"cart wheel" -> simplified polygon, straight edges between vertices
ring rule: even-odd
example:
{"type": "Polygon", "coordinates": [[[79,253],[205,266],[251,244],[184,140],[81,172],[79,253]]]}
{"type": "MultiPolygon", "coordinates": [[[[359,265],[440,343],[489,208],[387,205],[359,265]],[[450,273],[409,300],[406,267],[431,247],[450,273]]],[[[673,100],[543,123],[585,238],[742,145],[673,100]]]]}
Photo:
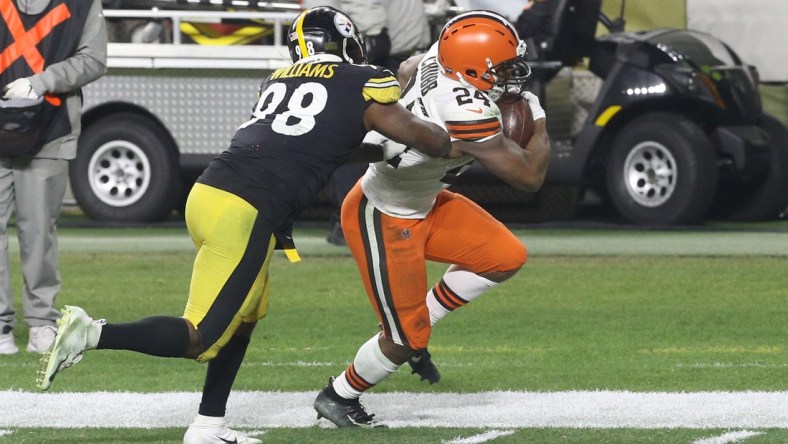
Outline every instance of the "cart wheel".
{"type": "Polygon", "coordinates": [[[71,164],[69,176],[72,190],[79,206],[88,216],[96,220],[118,222],[151,222],[160,221],[172,213],[183,186],[179,171],[177,158],[166,135],[158,128],[157,124],[144,117],[129,112],[100,119],[84,130],[79,142],[77,157],[71,164]]]}
{"type": "Polygon", "coordinates": [[[632,223],[642,225],[668,225],[697,223],[704,216],[714,197],[718,174],[717,160],[709,140],[703,132],[695,123],[676,115],[661,113],[655,113],[639,117],[625,126],[616,137],[607,158],[606,181],[609,198],[620,216],[632,223]]]}

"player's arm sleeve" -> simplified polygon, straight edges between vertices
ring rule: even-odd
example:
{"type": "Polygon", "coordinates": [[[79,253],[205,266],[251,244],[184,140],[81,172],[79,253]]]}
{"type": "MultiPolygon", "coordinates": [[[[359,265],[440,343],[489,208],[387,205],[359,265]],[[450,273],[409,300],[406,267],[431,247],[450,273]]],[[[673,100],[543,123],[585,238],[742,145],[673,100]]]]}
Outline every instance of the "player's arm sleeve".
{"type": "Polygon", "coordinates": [[[457,141],[480,142],[491,139],[502,132],[501,115],[499,108],[491,101],[487,106],[479,101],[475,101],[467,105],[458,106],[456,100],[452,99],[443,104],[438,104],[437,110],[451,138],[452,142],[457,141]]]}
{"type": "Polygon", "coordinates": [[[371,76],[363,86],[362,91],[365,101],[369,102],[372,101],[384,104],[393,103],[400,99],[401,90],[400,85],[396,78],[390,71],[383,69],[375,69],[375,73],[371,76]]]}

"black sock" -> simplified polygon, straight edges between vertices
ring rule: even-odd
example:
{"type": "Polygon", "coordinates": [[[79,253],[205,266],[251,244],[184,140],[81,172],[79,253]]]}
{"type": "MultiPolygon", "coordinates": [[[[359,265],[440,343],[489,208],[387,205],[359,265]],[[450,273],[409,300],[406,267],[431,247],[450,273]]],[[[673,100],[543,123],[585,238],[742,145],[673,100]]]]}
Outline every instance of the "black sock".
{"type": "Polygon", "coordinates": [[[174,317],[155,316],[146,318],[136,322],[119,324],[104,324],[96,349],[128,350],[161,357],[184,357],[189,344],[189,328],[185,319],[174,317]]]}
{"type": "Polygon", "coordinates": [[[245,355],[250,339],[248,338],[234,335],[220,351],[214,359],[209,361],[199,410],[199,414],[206,416],[223,417],[225,413],[227,401],[233,384],[245,355]]]}

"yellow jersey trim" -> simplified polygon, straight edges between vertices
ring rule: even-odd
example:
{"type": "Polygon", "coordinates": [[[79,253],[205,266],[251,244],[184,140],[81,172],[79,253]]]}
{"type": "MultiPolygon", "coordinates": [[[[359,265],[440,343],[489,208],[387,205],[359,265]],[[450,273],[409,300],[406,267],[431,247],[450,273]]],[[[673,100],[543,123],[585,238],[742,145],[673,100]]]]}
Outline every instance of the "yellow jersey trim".
{"type": "Polygon", "coordinates": [[[362,90],[365,101],[373,100],[376,102],[384,104],[393,103],[400,99],[401,89],[398,81],[392,76],[388,76],[386,77],[369,79],[362,90]]]}

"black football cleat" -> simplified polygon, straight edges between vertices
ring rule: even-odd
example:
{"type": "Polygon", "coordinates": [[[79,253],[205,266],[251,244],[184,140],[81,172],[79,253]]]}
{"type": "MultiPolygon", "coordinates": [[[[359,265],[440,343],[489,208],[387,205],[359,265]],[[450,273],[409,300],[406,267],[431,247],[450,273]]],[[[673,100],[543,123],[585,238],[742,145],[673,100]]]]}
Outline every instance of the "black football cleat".
{"type": "Polygon", "coordinates": [[[441,378],[439,371],[431,359],[430,353],[425,349],[417,351],[413,356],[409,358],[408,362],[412,369],[412,374],[418,374],[422,381],[427,380],[431,385],[439,382],[441,378]]]}
{"type": "Polygon", "coordinates": [[[330,387],[334,380],[332,376],[328,381],[328,386],[320,392],[315,400],[313,405],[317,413],[317,419],[326,418],[340,428],[352,428],[356,427],[365,428],[386,428],[387,426],[374,420],[374,414],[368,414],[358,399],[352,400],[347,400],[336,395],[330,387]]]}

